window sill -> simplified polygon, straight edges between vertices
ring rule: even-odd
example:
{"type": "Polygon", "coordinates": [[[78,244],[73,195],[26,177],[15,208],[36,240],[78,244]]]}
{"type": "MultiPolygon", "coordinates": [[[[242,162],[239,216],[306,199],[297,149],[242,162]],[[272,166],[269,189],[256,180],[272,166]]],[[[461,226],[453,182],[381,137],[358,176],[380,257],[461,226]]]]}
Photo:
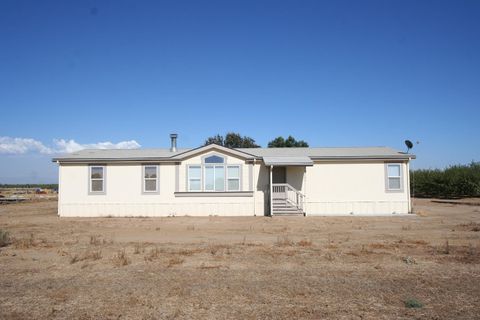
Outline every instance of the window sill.
{"type": "Polygon", "coordinates": [[[253,197],[253,191],[231,191],[227,192],[176,192],[174,193],[175,197],[253,197]]]}
{"type": "Polygon", "coordinates": [[[403,193],[404,191],[403,187],[402,189],[387,189],[385,190],[387,194],[388,193],[403,193]]]}

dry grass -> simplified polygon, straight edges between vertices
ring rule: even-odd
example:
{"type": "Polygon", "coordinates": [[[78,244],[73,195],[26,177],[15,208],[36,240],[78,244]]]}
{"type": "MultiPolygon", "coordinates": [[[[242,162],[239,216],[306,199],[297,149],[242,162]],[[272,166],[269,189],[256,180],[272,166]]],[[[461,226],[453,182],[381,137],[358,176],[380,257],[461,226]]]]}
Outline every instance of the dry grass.
{"type": "Polygon", "coordinates": [[[474,222],[468,222],[470,223],[466,223],[458,225],[458,227],[464,230],[467,230],[475,232],[479,232],[480,230],[480,223],[474,222]]]}
{"type": "Polygon", "coordinates": [[[433,203],[416,199],[417,212],[429,212],[424,216],[369,217],[287,217],[261,218],[188,217],[137,219],[130,218],[58,219],[54,202],[28,203],[0,206],[0,226],[11,233],[10,244],[0,249],[0,285],[2,292],[0,303],[0,319],[112,319],[116,318],[141,319],[380,319],[478,319],[480,288],[477,280],[480,276],[480,233],[475,231],[480,224],[479,207],[433,203]]]}
{"type": "Polygon", "coordinates": [[[305,247],[309,247],[313,245],[312,241],[308,239],[303,239],[298,242],[297,243],[298,246],[305,247]]]}
{"type": "Polygon", "coordinates": [[[34,234],[32,232],[28,237],[22,238],[14,238],[13,241],[14,247],[17,249],[28,249],[35,246],[36,245],[35,238],[34,234]]]}
{"type": "Polygon", "coordinates": [[[445,240],[445,243],[443,251],[444,254],[450,254],[450,246],[448,240],[445,240]]]}
{"type": "Polygon", "coordinates": [[[126,254],[125,249],[121,249],[123,250],[119,250],[113,257],[113,264],[118,267],[125,266],[131,263],[130,259],[128,258],[126,254]]]}
{"type": "Polygon", "coordinates": [[[158,259],[160,255],[160,251],[158,247],[155,246],[154,248],[150,248],[150,249],[147,255],[144,256],[145,261],[152,261],[158,259]]]}
{"type": "Polygon", "coordinates": [[[183,264],[185,260],[179,257],[172,257],[174,258],[170,258],[168,261],[167,267],[172,267],[178,265],[183,264]]]}
{"type": "Polygon", "coordinates": [[[143,245],[139,243],[135,243],[134,246],[134,252],[132,253],[136,254],[140,254],[145,252],[145,248],[144,245],[143,245]]]}
{"type": "Polygon", "coordinates": [[[77,253],[71,254],[69,254],[69,260],[71,264],[74,264],[81,261],[90,260],[94,261],[99,260],[102,258],[102,252],[99,250],[88,250],[82,254],[77,253]]]}
{"type": "Polygon", "coordinates": [[[91,235],[90,238],[90,243],[91,245],[95,245],[96,246],[101,244],[101,240],[100,240],[99,236],[95,235],[91,235]]]}
{"type": "Polygon", "coordinates": [[[275,243],[276,245],[281,247],[290,246],[294,245],[294,242],[291,240],[290,239],[288,235],[277,236],[277,241],[275,243]]]}

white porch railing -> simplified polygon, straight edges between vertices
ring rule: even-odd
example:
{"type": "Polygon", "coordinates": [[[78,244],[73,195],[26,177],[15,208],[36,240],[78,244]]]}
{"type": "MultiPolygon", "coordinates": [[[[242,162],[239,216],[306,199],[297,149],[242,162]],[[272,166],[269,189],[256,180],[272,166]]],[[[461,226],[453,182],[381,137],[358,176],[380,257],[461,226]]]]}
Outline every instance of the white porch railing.
{"type": "Polygon", "coordinates": [[[304,196],[301,192],[297,190],[287,183],[278,183],[276,184],[272,184],[272,200],[274,204],[277,201],[285,201],[299,210],[303,211],[304,203],[304,196]]]}

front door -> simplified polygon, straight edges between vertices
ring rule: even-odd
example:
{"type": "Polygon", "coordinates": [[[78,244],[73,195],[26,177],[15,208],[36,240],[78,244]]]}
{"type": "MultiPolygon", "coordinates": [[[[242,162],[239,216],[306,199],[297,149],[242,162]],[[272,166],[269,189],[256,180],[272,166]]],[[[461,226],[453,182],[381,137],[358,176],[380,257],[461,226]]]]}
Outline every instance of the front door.
{"type": "Polygon", "coordinates": [[[282,166],[276,167],[275,166],[273,167],[272,176],[273,184],[280,183],[286,183],[286,167],[280,167],[282,166]]]}

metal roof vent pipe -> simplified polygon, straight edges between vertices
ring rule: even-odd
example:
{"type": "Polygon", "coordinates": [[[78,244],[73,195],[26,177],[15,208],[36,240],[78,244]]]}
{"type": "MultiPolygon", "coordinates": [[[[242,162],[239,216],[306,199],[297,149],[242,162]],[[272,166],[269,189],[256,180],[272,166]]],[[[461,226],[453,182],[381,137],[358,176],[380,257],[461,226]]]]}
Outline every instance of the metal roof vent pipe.
{"type": "Polygon", "coordinates": [[[171,135],[170,133],[171,145],[170,151],[172,152],[176,152],[177,150],[177,139],[178,135],[176,133],[172,133],[171,135]]]}

